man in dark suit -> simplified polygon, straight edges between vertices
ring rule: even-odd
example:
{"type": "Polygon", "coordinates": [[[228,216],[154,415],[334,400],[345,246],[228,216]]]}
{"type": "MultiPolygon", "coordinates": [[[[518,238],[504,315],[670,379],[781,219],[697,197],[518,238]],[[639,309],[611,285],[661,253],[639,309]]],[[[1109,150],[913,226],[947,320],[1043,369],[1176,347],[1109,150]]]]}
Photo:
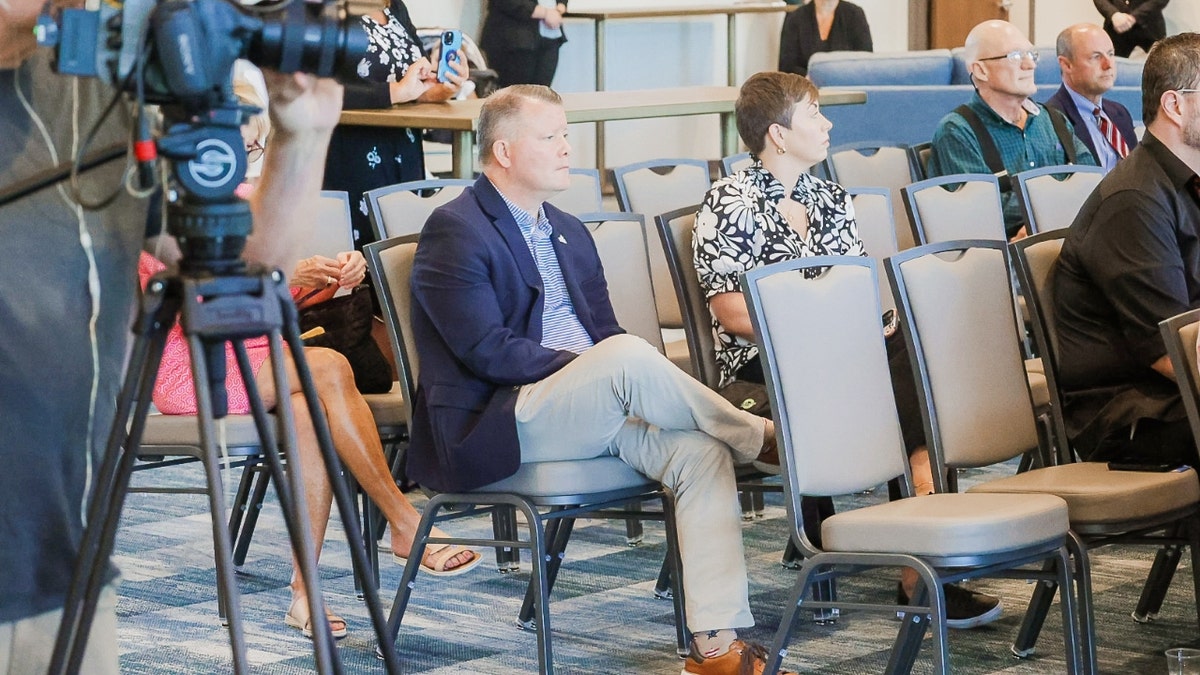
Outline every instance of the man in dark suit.
{"type": "Polygon", "coordinates": [[[1104,29],[1110,36],[1115,46],[1115,53],[1119,56],[1128,57],[1136,46],[1146,51],[1158,40],[1166,35],[1165,20],[1162,12],[1170,0],[1093,0],[1095,7],[1104,17],[1104,29]]]}
{"type": "Polygon", "coordinates": [[[773,423],[738,409],[676,367],[642,339],[625,334],[616,321],[595,243],[581,222],[544,201],[570,184],[566,117],[558,95],[544,86],[522,85],[503,89],[486,99],[480,115],[478,136],[484,175],[456,199],[435,211],[424,226],[412,273],[413,333],[422,368],[414,406],[408,475],[436,490],[473,489],[512,475],[521,463],[617,456],[638,471],[667,485],[675,494],[688,620],[696,643],[684,673],[734,675],[747,659],[751,668],[758,657],[737,638],[735,628],[751,625],[733,465],[758,460],[776,465],[773,423]]]}
{"type": "Polygon", "coordinates": [[[1130,112],[1119,102],[1104,99],[1103,95],[1112,88],[1116,77],[1116,67],[1112,40],[1100,27],[1093,24],[1082,23],[1067,28],[1060,33],[1056,42],[1056,52],[1062,75],[1063,85],[1045,104],[1060,110],[1073,123],[1075,133],[1107,172],[1138,143],[1130,112]]]}

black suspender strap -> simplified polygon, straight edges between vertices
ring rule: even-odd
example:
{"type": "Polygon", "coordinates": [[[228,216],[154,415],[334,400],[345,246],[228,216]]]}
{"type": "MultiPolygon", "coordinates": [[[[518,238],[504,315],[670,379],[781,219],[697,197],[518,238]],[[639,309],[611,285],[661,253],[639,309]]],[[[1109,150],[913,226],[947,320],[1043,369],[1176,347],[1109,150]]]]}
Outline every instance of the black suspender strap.
{"type": "MultiPolygon", "coordinates": [[[[1002,161],[999,151],[993,139],[976,112],[964,103],[953,110],[968,123],[976,137],[986,166],[997,177],[1001,192],[1007,192],[1012,189],[1010,176],[1002,161]]],[[[1066,156],[1066,164],[1074,164],[1077,158],[1073,141],[1074,135],[1061,112],[1047,106],[1040,106],[1042,110],[1049,114],[1052,125],[1066,156]]]]}
{"type": "Polygon", "coordinates": [[[1011,190],[1010,178],[993,139],[976,112],[967,105],[963,104],[957,107],[954,112],[962,116],[971,128],[979,144],[983,159],[988,169],[998,178],[1000,191],[1005,192],[1011,190]]]}

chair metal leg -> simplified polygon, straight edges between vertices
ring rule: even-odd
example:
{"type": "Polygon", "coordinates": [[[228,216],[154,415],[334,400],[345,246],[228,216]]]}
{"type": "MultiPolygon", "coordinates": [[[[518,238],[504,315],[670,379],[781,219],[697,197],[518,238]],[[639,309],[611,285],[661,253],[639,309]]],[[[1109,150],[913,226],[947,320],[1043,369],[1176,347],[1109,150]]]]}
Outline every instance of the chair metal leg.
{"type": "Polygon", "coordinates": [[[1183,526],[1190,542],[1191,563],[1193,578],[1193,590],[1198,612],[1197,618],[1200,622],[1200,517],[1194,516],[1183,526]]]}
{"type": "MultiPolygon", "coordinates": [[[[436,518],[442,507],[443,502],[437,495],[426,504],[416,530],[407,563],[398,586],[391,610],[388,618],[387,629],[391,639],[395,642],[415,585],[415,578],[420,568],[420,562],[423,558],[428,538],[436,518]]],[[[377,654],[381,654],[382,647],[377,644],[376,649],[377,654]]]]}
{"type": "Polygon", "coordinates": [[[1080,650],[1083,666],[1083,672],[1092,675],[1098,674],[1095,621],[1091,585],[1090,561],[1086,545],[1076,533],[1068,531],[1068,550],[1075,564],[1074,581],[1076,592],[1076,610],[1079,618],[1080,650]]]}
{"type": "Polygon", "coordinates": [[[670,566],[669,575],[671,586],[671,594],[675,618],[677,645],[677,654],[682,658],[686,658],[690,652],[690,631],[687,626],[684,593],[682,580],[683,572],[681,554],[678,544],[678,530],[675,510],[676,506],[674,494],[668,489],[663,487],[662,507],[664,515],[664,526],[667,544],[667,552],[664,567],[670,566]]]}
{"type": "MultiPolygon", "coordinates": [[[[909,611],[904,613],[901,627],[895,639],[888,663],[884,672],[890,675],[910,673],[918,655],[925,634],[933,620],[933,608],[937,606],[935,600],[929,597],[930,584],[924,578],[920,578],[910,600],[911,605],[920,606],[928,603],[932,606],[930,613],[909,611]]],[[[935,655],[940,652],[935,648],[935,655]]]]}
{"type": "Polygon", "coordinates": [[[664,561],[659,573],[654,590],[655,597],[662,599],[671,599],[674,597],[673,584],[673,574],[670,561],[668,556],[664,561]]]}
{"type": "Polygon", "coordinates": [[[1076,594],[1070,591],[1074,586],[1071,556],[1065,545],[1058,549],[1057,559],[1055,563],[1058,574],[1058,584],[1063,590],[1060,600],[1064,643],[1064,654],[1070,675],[1080,675],[1084,672],[1080,657],[1080,623],[1077,615],[1076,594]]]}
{"type": "Polygon", "coordinates": [[[762,675],[776,675],[782,664],[782,660],[787,654],[787,646],[790,642],[799,622],[799,616],[804,597],[808,590],[809,580],[818,568],[807,560],[801,567],[784,609],[785,615],[782,617],[766,659],[762,675]]]}
{"type": "MultiPolygon", "coordinates": [[[[497,505],[493,510],[492,514],[494,535],[497,540],[514,540],[516,536],[516,512],[513,507],[505,505],[497,505]]],[[[520,570],[520,554],[518,550],[510,547],[496,547],[496,560],[498,572],[506,573],[520,570]]]]}
{"type": "Polygon", "coordinates": [[[260,462],[251,462],[246,465],[242,473],[231,510],[229,522],[229,531],[234,544],[233,561],[236,569],[244,564],[253,532],[265,497],[269,474],[260,462]]]}
{"type": "MultiPolygon", "coordinates": [[[[1172,544],[1161,547],[1157,553],[1132,616],[1134,620],[1140,623],[1146,623],[1154,621],[1168,590],[1182,555],[1182,546],[1172,544]]],[[[1171,533],[1177,534],[1177,529],[1171,533]]]]}
{"type": "MultiPolygon", "coordinates": [[[[628,546],[638,546],[644,541],[644,529],[642,520],[637,518],[630,518],[625,520],[626,526],[626,542],[628,546]]],[[[642,507],[641,502],[631,502],[626,507],[631,511],[640,511],[642,507]]]]}
{"type": "MultiPolygon", "coordinates": [[[[546,566],[546,589],[547,595],[552,592],[553,586],[565,555],[565,549],[572,533],[575,522],[575,518],[554,518],[546,530],[547,547],[545,552],[546,566]]],[[[518,616],[518,623],[524,630],[532,630],[536,628],[531,619],[534,612],[535,596],[536,591],[531,579],[524,601],[518,616]]]]}
{"type": "Polygon", "coordinates": [[[534,625],[536,631],[539,656],[539,674],[544,675],[552,675],[553,669],[549,611],[549,590],[547,545],[541,517],[531,506],[521,505],[521,510],[525,512],[530,535],[533,590],[535,594],[534,625]]]}
{"type": "MultiPolygon", "coordinates": [[[[1048,579],[1043,579],[1036,582],[1028,608],[1013,644],[1010,649],[1013,655],[1019,658],[1026,658],[1034,653],[1037,640],[1059,585],[1055,581],[1048,579]]],[[[1044,572],[1052,569],[1052,563],[1048,562],[1043,567],[1044,572]]]]}

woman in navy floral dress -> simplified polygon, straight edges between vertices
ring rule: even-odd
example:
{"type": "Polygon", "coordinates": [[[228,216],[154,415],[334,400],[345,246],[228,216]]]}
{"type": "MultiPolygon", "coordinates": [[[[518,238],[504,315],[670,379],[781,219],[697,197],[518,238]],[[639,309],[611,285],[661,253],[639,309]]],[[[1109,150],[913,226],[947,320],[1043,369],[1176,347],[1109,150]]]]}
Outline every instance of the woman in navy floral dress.
{"type": "MultiPolygon", "coordinates": [[[[391,0],[390,5],[360,18],[369,38],[368,52],[356,68],[361,81],[346,84],[343,109],[382,109],[408,102],[440,102],[454,97],[469,77],[465,55],[460,53],[455,73],[451,74],[448,82],[441,83],[436,80],[436,54],[426,55],[403,0],[391,0]]],[[[334,132],[326,162],[324,189],[349,192],[356,250],[375,239],[369,223],[364,192],[384,186],[425,178],[421,130],[379,127],[339,126],[334,132]]]]}

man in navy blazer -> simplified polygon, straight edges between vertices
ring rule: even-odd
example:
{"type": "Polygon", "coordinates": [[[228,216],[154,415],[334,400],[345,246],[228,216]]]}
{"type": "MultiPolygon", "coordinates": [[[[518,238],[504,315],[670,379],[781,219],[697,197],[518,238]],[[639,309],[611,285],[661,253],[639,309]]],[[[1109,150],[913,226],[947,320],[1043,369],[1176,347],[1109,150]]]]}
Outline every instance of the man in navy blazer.
{"type": "Polygon", "coordinates": [[[684,673],[736,673],[745,658],[753,668],[756,653],[736,638],[736,627],[752,626],[733,465],[759,459],[776,465],[773,423],[736,408],[678,368],[642,339],[625,334],[615,319],[596,245],[581,222],[544,201],[570,185],[566,116],[558,95],[545,86],[519,85],[500,90],[484,102],[477,131],[484,172],[475,185],[431,215],[422,232],[412,275],[412,329],[421,365],[408,458],[409,476],[438,490],[475,489],[513,474],[521,463],[615,456],[675,492],[688,622],[697,633],[684,673]]]}
{"type": "Polygon", "coordinates": [[[1111,170],[1116,163],[1138,144],[1130,113],[1121,103],[1103,99],[1103,94],[1112,88],[1117,77],[1113,42],[1104,30],[1094,24],[1082,23],[1064,29],[1057,38],[1056,50],[1064,84],[1045,104],[1061,110],[1073,124],[1076,134],[1092,153],[1106,172],[1111,170]],[[1112,144],[1100,127],[1102,118],[1114,126],[1124,143],[1112,144]]]}

